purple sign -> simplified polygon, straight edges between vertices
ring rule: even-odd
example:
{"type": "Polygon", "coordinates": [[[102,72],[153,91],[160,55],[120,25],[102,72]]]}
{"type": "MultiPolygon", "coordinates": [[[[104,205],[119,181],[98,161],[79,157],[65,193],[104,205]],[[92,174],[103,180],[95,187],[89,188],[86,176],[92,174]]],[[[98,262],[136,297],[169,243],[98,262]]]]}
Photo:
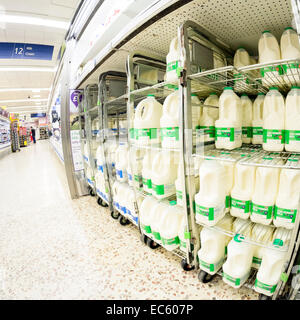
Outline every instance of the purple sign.
{"type": "Polygon", "coordinates": [[[78,107],[80,102],[82,102],[83,96],[83,90],[70,90],[70,111],[71,113],[75,113],[78,112],[78,107]]]}

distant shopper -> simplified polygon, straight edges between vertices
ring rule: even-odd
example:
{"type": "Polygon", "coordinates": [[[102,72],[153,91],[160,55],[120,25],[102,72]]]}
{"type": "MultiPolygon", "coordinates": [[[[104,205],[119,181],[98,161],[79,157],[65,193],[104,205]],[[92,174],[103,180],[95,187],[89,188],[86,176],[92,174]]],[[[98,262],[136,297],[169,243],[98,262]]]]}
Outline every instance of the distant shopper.
{"type": "Polygon", "coordinates": [[[35,130],[32,126],[31,128],[31,133],[33,140],[34,143],[36,143],[35,132],[35,130]]]}

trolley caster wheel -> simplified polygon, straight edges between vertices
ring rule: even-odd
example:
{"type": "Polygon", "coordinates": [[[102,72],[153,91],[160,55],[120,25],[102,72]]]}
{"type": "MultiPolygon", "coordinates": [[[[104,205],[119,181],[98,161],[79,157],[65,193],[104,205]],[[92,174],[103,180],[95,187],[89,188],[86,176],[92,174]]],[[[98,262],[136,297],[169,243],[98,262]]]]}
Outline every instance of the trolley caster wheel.
{"type": "Polygon", "coordinates": [[[113,211],[111,213],[111,217],[116,220],[119,218],[120,214],[120,213],[113,211]]]}
{"type": "Polygon", "coordinates": [[[271,297],[268,296],[263,294],[259,294],[259,300],[271,300],[271,297]]]}
{"type": "Polygon", "coordinates": [[[201,270],[198,275],[198,278],[201,283],[206,283],[210,282],[213,278],[215,276],[208,274],[210,273],[204,272],[206,271],[201,270]]]}
{"type": "Polygon", "coordinates": [[[159,246],[160,245],[151,239],[147,237],[146,236],[147,240],[146,238],[146,244],[149,248],[154,249],[158,248],[159,246]]]}
{"type": "Polygon", "coordinates": [[[94,193],[93,189],[92,190],[91,188],[89,192],[90,196],[94,197],[95,195],[95,191],[94,193]]]}
{"type": "Polygon", "coordinates": [[[141,234],[140,238],[142,243],[146,244],[147,242],[148,237],[146,235],[142,234],[141,234]]]}
{"type": "Polygon", "coordinates": [[[182,269],[185,271],[189,271],[194,270],[195,266],[188,264],[186,259],[182,259],[181,264],[182,269]]]}
{"type": "Polygon", "coordinates": [[[106,207],[108,206],[107,203],[106,203],[99,197],[98,196],[97,202],[99,206],[106,207]]]}
{"type": "Polygon", "coordinates": [[[130,221],[126,218],[122,216],[120,216],[119,221],[120,224],[124,226],[130,223],[130,221]]]}

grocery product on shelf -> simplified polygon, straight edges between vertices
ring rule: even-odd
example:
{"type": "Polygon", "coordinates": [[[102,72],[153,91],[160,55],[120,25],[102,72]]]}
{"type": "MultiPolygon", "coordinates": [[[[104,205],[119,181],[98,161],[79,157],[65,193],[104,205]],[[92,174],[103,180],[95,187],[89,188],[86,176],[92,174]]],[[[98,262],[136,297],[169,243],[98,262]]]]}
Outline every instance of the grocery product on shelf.
{"type": "Polygon", "coordinates": [[[220,163],[224,166],[226,173],[226,193],[225,208],[225,212],[229,212],[230,210],[230,206],[231,202],[230,197],[231,199],[231,192],[234,185],[234,178],[235,180],[234,174],[235,168],[235,164],[234,162],[226,161],[220,161],[220,163]]]}
{"type": "Polygon", "coordinates": [[[127,170],[128,182],[130,186],[136,185],[137,188],[140,188],[142,185],[142,164],[144,152],[144,150],[139,150],[135,149],[131,151],[128,151],[128,161],[127,170]]]}
{"type": "Polygon", "coordinates": [[[284,99],[281,93],[279,92],[277,87],[271,87],[264,100],[263,113],[263,149],[267,151],[283,151],[284,147],[284,130],[285,108],[285,104],[284,99]]]}
{"type": "Polygon", "coordinates": [[[272,221],[273,217],[273,211],[276,198],[278,190],[279,178],[280,169],[276,168],[264,167],[258,167],[256,170],[255,184],[254,191],[252,198],[251,209],[251,220],[254,222],[260,223],[265,225],[269,225],[272,221]]]}
{"type": "Polygon", "coordinates": [[[167,250],[171,251],[179,247],[179,230],[181,221],[183,217],[183,209],[178,206],[176,206],[176,201],[171,201],[169,205],[165,209],[164,217],[163,218],[160,225],[160,230],[161,239],[162,243],[167,250]]]}
{"type": "Polygon", "coordinates": [[[172,39],[172,40],[169,47],[169,52],[166,58],[167,67],[166,70],[166,81],[172,83],[177,83],[178,81],[177,68],[178,70],[179,64],[180,54],[178,41],[178,37],[176,37],[172,39]]]}
{"type": "Polygon", "coordinates": [[[243,219],[248,219],[250,215],[252,194],[253,194],[255,183],[255,176],[256,168],[253,166],[247,166],[237,163],[235,170],[235,177],[234,186],[231,192],[231,205],[230,212],[232,216],[237,217],[243,219]]]}
{"type": "Polygon", "coordinates": [[[121,184],[120,182],[116,180],[113,184],[112,186],[113,200],[113,205],[118,209],[120,209],[120,202],[119,198],[120,194],[120,188],[121,184]]]}
{"type": "MultiPolygon", "coordinates": [[[[231,238],[231,237],[218,231],[205,227],[204,226],[200,233],[201,248],[198,252],[198,254],[200,269],[203,270],[212,275],[218,272],[224,262],[226,256],[227,246],[231,238]]],[[[232,230],[232,218],[229,216],[225,216],[217,225],[223,227],[221,228],[229,232],[232,230]]]]}
{"type": "Polygon", "coordinates": [[[219,119],[215,123],[216,132],[215,137],[215,142],[216,148],[226,149],[231,150],[235,148],[241,147],[242,143],[241,131],[242,123],[242,118],[241,99],[236,95],[231,87],[225,87],[224,90],[219,99],[219,119]]]}
{"type": "Polygon", "coordinates": [[[218,221],[224,217],[225,213],[225,201],[226,197],[227,185],[223,183],[226,178],[226,171],[223,165],[221,165],[218,161],[212,160],[204,160],[200,168],[199,174],[200,178],[200,191],[195,195],[196,221],[205,225],[210,226],[215,225],[218,221]]]}
{"type": "Polygon", "coordinates": [[[175,88],[176,91],[167,96],[163,104],[163,111],[162,116],[160,120],[160,127],[161,127],[160,131],[161,135],[161,144],[163,148],[179,148],[179,99],[178,88],[175,88]]]}
{"type": "MultiPolygon", "coordinates": [[[[283,33],[280,40],[281,58],[284,59],[300,59],[300,50],[299,37],[296,31],[292,27],[287,27],[283,33]]],[[[300,84],[300,76],[299,63],[295,62],[291,62],[293,63],[283,65],[284,76],[284,80],[287,84],[294,83],[300,84]]]]}
{"type": "Polygon", "coordinates": [[[211,141],[215,141],[215,123],[216,121],[219,117],[219,99],[216,93],[212,92],[205,100],[204,103],[202,115],[200,119],[200,129],[204,130],[204,132],[200,134],[203,135],[204,133],[204,142],[211,141]]]}
{"type": "Polygon", "coordinates": [[[191,95],[192,111],[192,129],[194,130],[198,128],[200,124],[200,120],[202,116],[203,111],[201,105],[199,98],[196,93],[192,93],[191,95]]]}
{"type": "Polygon", "coordinates": [[[153,212],[151,212],[151,219],[150,224],[152,236],[155,239],[153,240],[159,244],[163,244],[162,243],[160,232],[161,228],[164,218],[165,214],[169,211],[166,210],[168,206],[169,205],[164,202],[159,202],[157,201],[153,208],[153,212]]]}
{"type": "Polygon", "coordinates": [[[95,180],[97,193],[101,193],[100,194],[106,201],[110,201],[109,200],[108,188],[107,188],[105,179],[103,173],[99,172],[97,172],[95,176],[95,180]]]}
{"type": "MultiPolygon", "coordinates": [[[[270,296],[275,292],[278,282],[283,271],[283,267],[285,263],[286,252],[284,251],[275,250],[271,248],[265,248],[263,252],[262,262],[257,274],[254,290],[258,292],[270,296]]],[[[290,238],[291,234],[290,231],[283,228],[278,228],[275,232],[272,239],[274,248],[282,248],[289,245],[290,238]]]]}
{"type": "Polygon", "coordinates": [[[179,246],[180,250],[187,253],[188,252],[188,248],[186,236],[186,233],[188,229],[186,223],[186,221],[184,216],[182,216],[180,223],[178,234],[179,242],[179,246]]]}
{"type": "Polygon", "coordinates": [[[263,142],[263,110],[265,95],[264,93],[258,93],[258,94],[253,104],[253,110],[252,131],[252,144],[262,144],[263,142]]]}
{"type": "Polygon", "coordinates": [[[292,86],[292,87],[287,96],[285,102],[285,150],[292,152],[300,152],[300,87],[296,86],[292,86]]]}
{"type": "MultiPolygon", "coordinates": [[[[275,36],[269,31],[263,31],[258,43],[259,63],[270,63],[277,60],[281,60],[281,54],[279,45],[277,40],[275,36]]],[[[277,85],[282,82],[280,76],[282,72],[281,69],[276,66],[270,66],[261,69],[262,81],[263,85],[265,85],[269,87],[273,85],[277,85]]]]}
{"type": "Polygon", "coordinates": [[[134,121],[134,125],[135,143],[141,145],[158,144],[160,141],[160,120],[162,113],[162,105],[155,99],[154,95],[150,94],[138,104],[136,108],[134,121]]]}
{"type": "Polygon", "coordinates": [[[242,142],[245,143],[251,143],[252,139],[252,120],[253,116],[252,103],[251,99],[245,94],[242,94],[241,98],[242,112],[242,142]]]}
{"type": "Polygon", "coordinates": [[[85,141],[83,149],[83,156],[85,161],[89,164],[89,152],[88,145],[85,141]]]}
{"type": "MultiPolygon", "coordinates": [[[[271,242],[273,236],[274,228],[270,226],[267,226],[259,224],[255,224],[252,229],[252,237],[251,235],[252,240],[260,244],[269,245],[271,242]]],[[[263,254],[265,247],[260,245],[255,245],[254,248],[253,256],[252,265],[254,268],[258,268],[261,264],[263,254]]]]}
{"type": "Polygon", "coordinates": [[[122,143],[120,143],[120,144],[116,151],[115,159],[116,163],[115,164],[117,179],[122,182],[126,182],[128,178],[127,176],[128,158],[128,146],[122,143]]]}
{"type": "Polygon", "coordinates": [[[171,151],[159,151],[155,156],[153,160],[152,167],[152,195],[159,199],[165,198],[170,196],[176,193],[175,185],[175,181],[177,177],[178,160],[178,156],[175,152],[171,151]]]}
{"type": "Polygon", "coordinates": [[[142,173],[143,189],[146,193],[151,194],[152,194],[152,165],[154,158],[157,153],[155,150],[146,150],[145,156],[144,156],[142,164],[142,173]]]}
{"type": "Polygon", "coordinates": [[[300,193],[300,170],[282,169],[280,174],[278,194],[276,200],[276,204],[274,210],[274,225],[278,227],[283,227],[289,229],[294,228],[296,216],[298,212],[300,193]]]}
{"type": "Polygon", "coordinates": [[[142,232],[146,235],[151,235],[152,231],[151,230],[151,226],[150,226],[152,219],[152,214],[154,214],[153,208],[154,210],[155,205],[157,205],[157,200],[154,199],[154,198],[147,196],[149,197],[145,197],[141,204],[139,212],[140,212],[140,216],[139,214],[140,220],[140,224],[142,232]]]}
{"type": "MultiPolygon", "coordinates": [[[[247,242],[243,241],[246,237],[248,238],[251,234],[251,228],[250,223],[244,230],[242,234],[237,234],[229,243],[227,249],[227,259],[223,266],[223,281],[233,287],[238,288],[242,286],[247,280],[250,274],[252,263],[254,249],[253,245],[247,242]]],[[[234,223],[235,224],[240,224],[238,217],[234,223]]]]}
{"type": "MultiPolygon", "coordinates": [[[[239,47],[236,51],[234,57],[233,62],[234,68],[238,68],[250,65],[251,63],[250,57],[248,53],[245,49],[244,47],[239,47]]],[[[235,80],[234,81],[234,89],[237,91],[241,91],[248,83],[249,82],[247,78],[245,79],[242,78],[242,74],[240,73],[236,73],[235,71],[234,76],[235,80]]]]}
{"type": "Polygon", "coordinates": [[[102,151],[103,146],[98,146],[96,153],[97,165],[97,169],[103,173],[104,171],[105,162],[105,158],[103,158],[103,149],[102,151]]]}

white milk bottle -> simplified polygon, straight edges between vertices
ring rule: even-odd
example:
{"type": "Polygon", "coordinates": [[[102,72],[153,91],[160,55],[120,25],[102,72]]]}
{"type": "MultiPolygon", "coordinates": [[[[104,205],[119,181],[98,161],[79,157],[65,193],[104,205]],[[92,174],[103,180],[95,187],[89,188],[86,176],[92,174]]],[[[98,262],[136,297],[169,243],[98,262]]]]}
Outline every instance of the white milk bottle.
{"type": "Polygon", "coordinates": [[[277,87],[271,87],[264,100],[263,113],[263,149],[267,151],[283,151],[284,145],[284,130],[285,108],[285,104],[284,99],[277,87]]]}
{"type": "Polygon", "coordinates": [[[152,194],[152,167],[153,161],[157,153],[156,151],[152,150],[146,150],[146,151],[142,164],[142,172],[143,190],[148,194],[152,194]]]}
{"type": "Polygon", "coordinates": [[[157,144],[160,142],[160,135],[159,131],[160,125],[160,120],[162,113],[162,105],[155,99],[154,95],[149,95],[138,104],[136,108],[134,122],[135,141],[138,145],[142,145],[157,144]]]}
{"type": "Polygon", "coordinates": [[[230,211],[231,197],[231,191],[234,185],[234,179],[235,163],[230,161],[220,161],[220,163],[224,166],[226,173],[226,184],[225,182],[226,188],[226,193],[225,208],[225,212],[229,212],[230,211]]]}
{"type": "MultiPolygon", "coordinates": [[[[251,64],[250,57],[248,53],[245,49],[244,47],[239,47],[236,51],[234,56],[234,60],[233,63],[235,68],[239,68],[250,65],[251,64]]],[[[234,87],[235,91],[241,91],[249,82],[249,80],[244,78],[243,74],[242,74],[238,72],[234,72],[234,87]]]]}
{"type": "Polygon", "coordinates": [[[292,229],[295,224],[296,215],[298,214],[298,210],[300,193],[300,171],[291,169],[282,169],[280,174],[279,187],[276,203],[274,211],[274,225],[278,227],[283,227],[288,229],[292,229]]]}
{"type": "Polygon", "coordinates": [[[179,230],[181,221],[183,217],[183,209],[177,206],[176,205],[176,201],[171,201],[169,206],[165,208],[165,213],[160,226],[160,230],[161,240],[164,247],[169,251],[171,251],[179,247],[179,230]]]}
{"type": "Polygon", "coordinates": [[[127,172],[129,185],[135,186],[138,190],[142,185],[142,163],[144,152],[144,150],[140,150],[135,149],[128,151],[128,160],[127,172]]]}
{"type": "Polygon", "coordinates": [[[300,87],[294,85],[286,97],[285,106],[285,150],[293,152],[300,152],[300,87]]]}
{"type": "Polygon", "coordinates": [[[179,67],[180,53],[178,39],[178,37],[174,37],[170,43],[169,52],[166,58],[167,67],[166,70],[166,81],[172,83],[178,83],[177,68],[179,67]]]}
{"type": "MultiPolygon", "coordinates": [[[[299,38],[297,33],[292,27],[287,27],[283,33],[280,40],[281,56],[282,59],[300,59],[300,49],[299,38]]],[[[299,63],[296,61],[291,61],[291,63],[285,64],[283,65],[284,77],[284,81],[288,84],[295,84],[300,85],[299,68],[299,63]]]]}
{"type": "Polygon", "coordinates": [[[258,93],[258,95],[255,100],[253,104],[253,110],[252,131],[252,144],[262,144],[263,142],[263,110],[265,95],[264,93],[258,93]]]}
{"type": "Polygon", "coordinates": [[[128,186],[126,184],[122,183],[121,182],[118,188],[118,193],[119,209],[126,218],[127,214],[127,209],[126,209],[128,204],[128,200],[127,195],[128,186]]]}
{"type": "Polygon", "coordinates": [[[255,185],[254,192],[252,197],[251,212],[251,219],[253,222],[260,223],[265,225],[269,225],[272,221],[273,217],[273,211],[278,190],[279,177],[280,169],[276,168],[264,167],[258,167],[256,170],[255,185]]]}
{"type": "Polygon", "coordinates": [[[218,221],[224,217],[225,213],[225,205],[226,193],[227,185],[223,183],[226,178],[226,171],[223,165],[221,165],[218,161],[212,160],[204,160],[200,168],[199,174],[200,178],[200,191],[195,195],[196,219],[197,222],[209,226],[215,225],[218,221]]]}
{"type": "Polygon", "coordinates": [[[87,142],[84,143],[83,152],[83,157],[85,161],[85,162],[89,164],[90,163],[89,160],[89,148],[87,142]]]}
{"type": "Polygon", "coordinates": [[[200,126],[200,121],[202,114],[203,111],[202,110],[201,103],[197,95],[198,94],[192,93],[191,95],[192,113],[192,129],[195,130],[200,126]]]}
{"type": "Polygon", "coordinates": [[[151,227],[150,225],[153,220],[152,218],[152,214],[154,213],[153,209],[156,205],[158,202],[154,198],[150,197],[145,197],[141,204],[140,209],[139,207],[140,219],[140,225],[142,232],[146,235],[151,235],[152,231],[151,232],[151,227]]]}
{"type": "Polygon", "coordinates": [[[276,289],[278,283],[280,279],[280,276],[283,271],[284,264],[286,263],[286,256],[287,252],[283,251],[276,250],[276,248],[280,249],[289,245],[291,233],[290,231],[283,228],[278,228],[275,232],[273,238],[273,244],[274,248],[265,248],[263,252],[262,262],[260,267],[258,271],[254,289],[258,292],[264,294],[268,296],[272,296],[276,289]]]}
{"type": "Polygon", "coordinates": [[[178,88],[175,88],[176,91],[167,96],[164,102],[163,107],[163,113],[160,122],[161,143],[163,148],[179,148],[180,144],[179,143],[179,101],[178,88]]]}
{"type": "Polygon", "coordinates": [[[120,202],[119,199],[120,193],[120,189],[121,183],[116,180],[113,184],[112,186],[113,200],[113,204],[117,209],[121,210],[120,202]]]}
{"type": "Polygon", "coordinates": [[[161,225],[163,221],[165,215],[167,211],[166,210],[168,206],[168,204],[161,202],[157,202],[153,208],[151,214],[151,218],[150,225],[151,229],[152,237],[155,242],[159,244],[162,244],[161,235],[160,236],[161,229],[161,225]]]}
{"type": "Polygon", "coordinates": [[[105,160],[103,156],[103,149],[102,151],[103,146],[99,146],[97,149],[96,154],[97,163],[97,167],[98,171],[104,172],[105,160]]]}
{"type": "MultiPolygon", "coordinates": [[[[220,269],[224,262],[226,254],[227,249],[226,249],[231,237],[224,234],[215,230],[205,227],[204,226],[200,233],[201,248],[198,252],[198,254],[200,269],[203,270],[212,275],[216,273],[220,269]]],[[[225,216],[217,225],[222,225],[222,229],[225,229],[227,231],[231,231],[232,227],[232,217],[225,216]]]]}
{"type": "Polygon", "coordinates": [[[210,141],[214,141],[215,139],[215,123],[216,121],[219,117],[219,99],[216,93],[212,92],[206,99],[204,102],[203,111],[202,115],[200,119],[200,130],[203,130],[204,138],[204,142],[210,141]],[[212,106],[214,107],[207,107],[204,105],[212,106]]]}
{"type": "MultiPolygon", "coordinates": [[[[190,234],[187,226],[186,221],[184,216],[182,216],[180,223],[178,234],[179,240],[179,246],[180,250],[187,253],[189,249],[188,247],[187,240],[188,239],[190,238],[190,234]]],[[[192,243],[191,246],[192,248],[192,243]]]]}
{"type": "MultiPolygon", "coordinates": [[[[267,245],[272,243],[273,231],[274,233],[275,228],[272,227],[259,224],[255,224],[253,228],[252,227],[252,232],[251,239],[256,242],[258,243],[267,245]]],[[[252,264],[253,267],[258,268],[261,264],[262,258],[264,251],[265,247],[259,245],[255,245],[254,248],[252,264]]]]}
{"type": "Polygon", "coordinates": [[[250,98],[245,94],[242,94],[241,98],[242,108],[242,142],[247,144],[251,143],[252,137],[252,121],[253,117],[252,102],[250,98]]]}
{"type": "MultiPolygon", "coordinates": [[[[281,54],[279,45],[277,40],[274,35],[271,34],[270,31],[263,31],[263,32],[259,40],[258,46],[259,58],[259,63],[270,63],[277,60],[281,60],[281,54]]],[[[268,66],[270,67],[265,67],[261,69],[261,74],[263,78],[262,81],[263,85],[269,87],[275,85],[277,85],[282,82],[280,76],[282,72],[281,67],[273,66],[268,66]]]]}
{"type": "Polygon", "coordinates": [[[231,205],[230,212],[232,216],[237,217],[243,219],[248,219],[250,215],[251,207],[251,201],[255,183],[255,174],[256,168],[253,166],[242,165],[237,162],[235,169],[235,183],[233,188],[231,192],[231,205]]]}
{"type": "Polygon", "coordinates": [[[116,165],[116,171],[117,179],[122,182],[126,182],[127,181],[127,177],[128,157],[128,146],[122,143],[121,143],[117,149],[116,152],[116,162],[115,167],[116,165]]]}
{"type": "Polygon", "coordinates": [[[223,266],[223,281],[233,287],[238,288],[242,286],[247,280],[250,274],[252,263],[253,256],[254,246],[244,241],[243,240],[251,235],[251,228],[250,223],[247,228],[244,228],[243,234],[236,234],[234,238],[229,242],[227,249],[227,259],[223,266]]]}
{"type": "Polygon", "coordinates": [[[170,196],[176,193],[175,185],[175,181],[177,177],[178,161],[178,155],[172,151],[161,151],[156,154],[153,160],[152,167],[152,195],[159,199],[165,198],[170,196]]]}
{"type": "Polygon", "coordinates": [[[230,150],[240,147],[242,144],[241,130],[242,122],[242,118],[241,99],[236,95],[231,87],[225,87],[223,92],[220,97],[219,102],[219,119],[215,123],[216,134],[215,135],[215,142],[216,148],[222,148],[230,150]]]}

